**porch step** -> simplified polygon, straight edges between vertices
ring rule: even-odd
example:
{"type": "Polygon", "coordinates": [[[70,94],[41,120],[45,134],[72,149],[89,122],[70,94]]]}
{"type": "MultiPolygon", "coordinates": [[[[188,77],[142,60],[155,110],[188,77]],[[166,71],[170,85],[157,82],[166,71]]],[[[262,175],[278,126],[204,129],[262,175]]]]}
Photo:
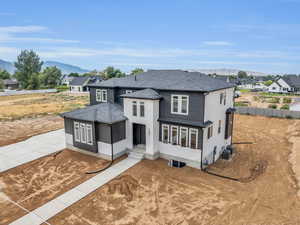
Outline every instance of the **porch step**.
{"type": "Polygon", "coordinates": [[[142,151],[130,151],[128,157],[130,158],[139,159],[143,159],[144,157],[144,153],[146,152],[142,151]]]}

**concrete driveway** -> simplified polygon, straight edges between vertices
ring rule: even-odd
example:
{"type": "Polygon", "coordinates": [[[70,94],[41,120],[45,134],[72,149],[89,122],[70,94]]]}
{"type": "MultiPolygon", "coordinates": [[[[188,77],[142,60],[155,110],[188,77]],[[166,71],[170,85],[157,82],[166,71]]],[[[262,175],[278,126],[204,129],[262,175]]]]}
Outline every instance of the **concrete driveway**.
{"type": "Polygon", "coordinates": [[[0,147],[0,172],[2,172],[34,160],[50,154],[65,148],[65,134],[63,129],[54,131],[32,137],[24,141],[13,144],[6,146],[0,147]]]}

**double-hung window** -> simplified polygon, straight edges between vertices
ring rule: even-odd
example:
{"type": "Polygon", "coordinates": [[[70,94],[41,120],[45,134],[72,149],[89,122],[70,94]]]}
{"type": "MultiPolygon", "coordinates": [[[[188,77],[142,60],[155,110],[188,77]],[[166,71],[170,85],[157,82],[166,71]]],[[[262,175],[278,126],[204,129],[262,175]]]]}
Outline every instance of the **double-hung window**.
{"type": "Polygon", "coordinates": [[[188,128],[185,127],[181,127],[180,130],[180,145],[183,147],[188,147],[188,128]]]}
{"type": "Polygon", "coordinates": [[[86,125],[84,123],[80,123],[80,131],[81,143],[86,143],[86,125]]]}
{"type": "Polygon", "coordinates": [[[162,142],[165,143],[169,143],[169,125],[163,124],[162,127],[162,142]]]}
{"type": "Polygon", "coordinates": [[[145,117],[145,106],[144,102],[140,102],[140,117],[145,117]]]}
{"type": "Polygon", "coordinates": [[[93,140],[92,125],[90,124],[81,123],[77,122],[74,122],[74,138],[76,142],[78,142],[86,144],[93,145],[93,140]]]}
{"type": "Polygon", "coordinates": [[[174,145],[178,145],[178,127],[176,126],[171,126],[171,144],[174,145]]]}
{"type": "Polygon", "coordinates": [[[223,102],[224,94],[222,93],[220,93],[220,104],[224,103],[223,102]]]}
{"type": "Polygon", "coordinates": [[[176,114],[188,115],[189,100],[189,96],[185,95],[171,95],[171,113],[176,114]]]}
{"type": "Polygon", "coordinates": [[[133,116],[137,116],[137,103],[138,102],[134,101],[132,103],[132,112],[133,116]]]}
{"type": "Polygon", "coordinates": [[[210,139],[213,135],[213,126],[211,125],[212,126],[208,127],[207,139],[210,139]]]}
{"type": "Polygon", "coordinates": [[[107,102],[107,90],[101,89],[96,89],[96,101],[99,102],[107,102]]]}
{"type": "Polygon", "coordinates": [[[198,147],[198,129],[191,128],[190,130],[189,137],[189,144],[191,149],[197,149],[198,147]]]}
{"type": "Polygon", "coordinates": [[[75,140],[76,142],[80,142],[80,131],[79,122],[74,122],[74,132],[75,140]]]}
{"type": "Polygon", "coordinates": [[[87,140],[87,144],[92,145],[93,144],[92,131],[92,125],[91,124],[87,124],[86,127],[87,140]]]}
{"type": "Polygon", "coordinates": [[[219,120],[218,127],[218,133],[221,133],[221,130],[222,122],[223,121],[219,120]]]}

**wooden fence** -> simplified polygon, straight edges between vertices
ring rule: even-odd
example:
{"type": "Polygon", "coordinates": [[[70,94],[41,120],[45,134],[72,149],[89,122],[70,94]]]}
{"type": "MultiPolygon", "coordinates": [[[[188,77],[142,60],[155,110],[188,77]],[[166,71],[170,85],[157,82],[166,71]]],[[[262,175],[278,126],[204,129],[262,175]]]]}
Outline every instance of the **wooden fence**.
{"type": "Polygon", "coordinates": [[[236,113],[240,114],[251,115],[259,115],[261,116],[272,117],[287,118],[300,119],[300,111],[281,110],[275,109],[263,108],[245,107],[235,107],[236,109],[236,113]]]}

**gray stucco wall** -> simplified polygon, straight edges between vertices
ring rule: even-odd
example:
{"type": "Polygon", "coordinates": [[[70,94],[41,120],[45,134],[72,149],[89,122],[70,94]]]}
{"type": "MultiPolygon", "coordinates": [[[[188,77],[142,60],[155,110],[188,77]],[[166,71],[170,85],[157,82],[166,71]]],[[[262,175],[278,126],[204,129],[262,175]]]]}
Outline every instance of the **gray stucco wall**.
{"type": "Polygon", "coordinates": [[[166,91],[160,91],[159,93],[163,98],[160,102],[160,117],[167,118],[171,118],[187,120],[204,122],[204,105],[205,97],[202,93],[192,92],[186,92],[166,91]],[[184,95],[188,95],[189,97],[189,111],[188,115],[184,115],[172,114],[171,111],[171,95],[174,95],[172,94],[184,95]]]}
{"type": "MultiPolygon", "coordinates": [[[[111,143],[111,126],[106,124],[96,123],[96,137],[98,141],[106,143],[111,143]]],[[[126,122],[124,121],[112,125],[113,143],[115,143],[126,138],[126,130],[125,125],[126,127],[126,122]]]]}
{"type": "Polygon", "coordinates": [[[90,90],[90,104],[93,105],[101,103],[102,102],[97,102],[96,99],[96,89],[103,89],[107,90],[107,98],[108,102],[113,103],[115,103],[115,90],[111,88],[101,88],[91,87],[90,90]]]}
{"type": "Polygon", "coordinates": [[[97,148],[96,137],[93,124],[92,122],[76,120],[65,118],[64,120],[65,128],[65,132],[69,134],[72,134],[73,138],[73,142],[75,147],[79,147],[78,148],[87,150],[93,152],[98,152],[97,148]],[[85,143],[77,142],[75,141],[74,128],[74,123],[75,121],[80,123],[90,124],[92,125],[93,141],[93,145],[83,144],[85,143]]]}

